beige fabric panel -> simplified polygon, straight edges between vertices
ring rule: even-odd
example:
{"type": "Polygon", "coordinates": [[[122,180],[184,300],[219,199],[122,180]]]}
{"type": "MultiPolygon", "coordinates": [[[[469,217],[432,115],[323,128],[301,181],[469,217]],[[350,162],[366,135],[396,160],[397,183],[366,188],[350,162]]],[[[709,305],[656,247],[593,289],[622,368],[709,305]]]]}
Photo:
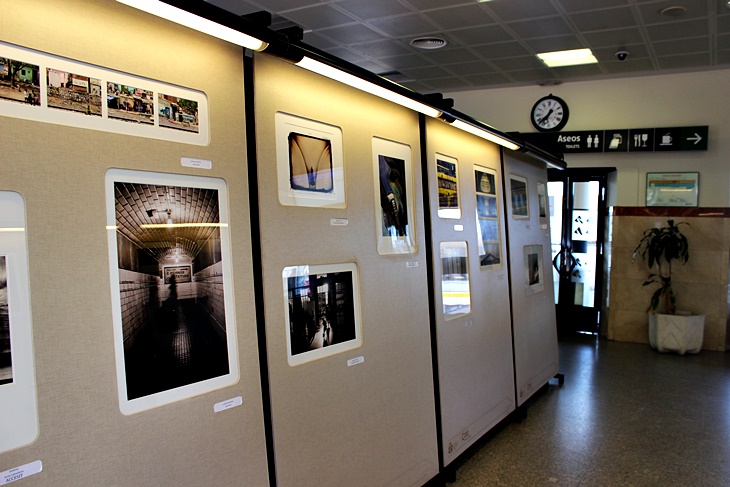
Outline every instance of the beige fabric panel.
{"type": "Polygon", "coordinates": [[[207,148],[0,117],[0,189],[17,191],[24,196],[27,208],[31,296],[40,425],[40,436],[31,445],[0,455],[0,471],[40,459],[44,471],[23,481],[23,485],[268,485],[251,272],[250,235],[244,131],[243,70],[241,49],[142,13],[111,0],[28,0],[0,2],[0,36],[3,41],[152,79],[204,91],[209,97],[212,141],[207,148]],[[237,385],[130,416],[121,415],[117,398],[105,208],[104,173],[110,167],[221,177],[228,183],[236,315],[241,378],[237,385]],[[184,156],[213,160],[213,170],[182,169],[179,159],[184,156]],[[240,395],[244,405],[214,415],[213,404],[240,395]]]}
{"type": "Polygon", "coordinates": [[[547,184],[547,171],[544,164],[530,159],[522,153],[511,151],[505,151],[505,175],[507,192],[510,187],[509,176],[513,174],[527,179],[529,210],[529,220],[513,219],[509,196],[506,214],[510,238],[510,265],[512,281],[512,303],[516,385],[518,407],[558,373],[558,351],[549,227],[540,228],[537,186],[538,181],[547,184]],[[534,293],[528,289],[524,251],[524,246],[542,245],[542,276],[544,287],[542,291],[534,293]]]}
{"type": "Polygon", "coordinates": [[[492,427],[515,409],[515,402],[509,300],[509,288],[501,181],[502,177],[499,148],[493,144],[436,120],[429,120],[427,127],[428,171],[434,256],[434,287],[436,295],[437,339],[444,464],[448,465],[492,427]],[[495,170],[499,211],[499,227],[501,238],[501,265],[493,268],[480,266],[478,247],[479,232],[476,215],[475,165],[495,170]],[[441,242],[466,241],[468,246],[471,313],[447,321],[443,311],[441,291],[442,268],[439,250],[441,242]],[[458,193],[461,219],[439,218],[438,211],[437,153],[457,159],[458,193]],[[456,230],[455,225],[463,225],[463,230],[456,230]]]}
{"type": "Polygon", "coordinates": [[[277,478],[280,486],[336,486],[421,485],[438,473],[437,448],[427,300],[426,260],[424,247],[418,120],[417,114],[271,57],[255,55],[255,71],[258,156],[266,321],[277,478]],[[354,261],[359,268],[363,345],[359,348],[296,366],[287,363],[285,305],[281,274],[285,266],[334,264],[354,261]],[[342,128],[347,205],[345,209],[310,208],[281,205],[278,200],[274,118],[277,110],[342,128]],[[414,170],[417,254],[378,255],[375,234],[375,208],[381,205],[374,197],[372,141],[373,135],[411,145],[414,170]],[[331,226],[331,218],[348,219],[348,226],[331,226]],[[346,361],[361,356],[365,362],[348,368],[346,361]]]}

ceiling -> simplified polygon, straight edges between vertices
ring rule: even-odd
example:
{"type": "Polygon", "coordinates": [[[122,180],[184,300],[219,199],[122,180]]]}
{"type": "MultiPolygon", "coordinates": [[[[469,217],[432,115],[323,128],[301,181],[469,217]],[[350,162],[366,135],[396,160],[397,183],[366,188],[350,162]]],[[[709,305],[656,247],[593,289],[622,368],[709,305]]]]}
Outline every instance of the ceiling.
{"type": "Polygon", "coordinates": [[[469,0],[207,0],[238,15],[264,10],[273,15],[273,30],[298,25],[305,30],[304,42],[423,93],[457,91],[484,88],[541,84],[546,85],[572,81],[730,68],[730,11],[723,0],[494,0],[483,3],[469,0]],[[591,47],[599,64],[548,69],[534,55],[539,52],[573,49],[591,47]],[[429,51],[412,48],[409,43],[414,37],[437,36],[449,42],[443,49],[429,51]],[[683,7],[687,10],[677,16],[659,13],[669,7],[683,7]],[[619,61],[615,54],[619,49],[631,52],[625,61],[619,61]]]}

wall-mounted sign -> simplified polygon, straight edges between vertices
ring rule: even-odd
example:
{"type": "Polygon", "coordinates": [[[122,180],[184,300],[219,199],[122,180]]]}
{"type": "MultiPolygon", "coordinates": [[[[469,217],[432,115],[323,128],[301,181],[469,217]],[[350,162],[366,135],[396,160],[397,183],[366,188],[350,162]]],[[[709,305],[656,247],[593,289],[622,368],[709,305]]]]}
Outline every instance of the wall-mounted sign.
{"type": "Polygon", "coordinates": [[[520,133],[516,134],[525,141],[551,152],[560,153],[656,152],[669,151],[688,151],[707,150],[708,144],[708,126],[693,126],[687,127],[650,128],[559,132],[547,133],[520,133]]]}

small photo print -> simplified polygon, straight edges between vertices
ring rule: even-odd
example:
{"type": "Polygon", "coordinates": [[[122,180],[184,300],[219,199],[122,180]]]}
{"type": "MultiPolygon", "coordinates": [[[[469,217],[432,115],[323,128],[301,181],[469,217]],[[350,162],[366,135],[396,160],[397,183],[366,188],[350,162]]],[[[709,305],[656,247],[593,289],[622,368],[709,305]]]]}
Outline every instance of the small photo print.
{"type": "Polygon", "coordinates": [[[92,116],[102,116],[102,105],[101,96],[102,92],[100,79],[90,77],[51,68],[47,68],[47,102],[49,107],[86,114],[92,116]]]}
{"type": "Polygon", "coordinates": [[[401,237],[408,235],[408,200],[406,192],[406,177],[405,160],[394,157],[379,155],[379,174],[380,198],[382,213],[382,237],[392,236],[401,237]]]}
{"type": "Polygon", "coordinates": [[[479,194],[477,194],[477,208],[478,216],[481,217],[497,218],[498,214],[497,205],[497,198],[494,196],[490,196],[479,194]]]}
{"type": "Polygon", "coordinates": [[[21,61],[3,57],[0,57],[0,99],[33,105],[40,105],[40,69],[38,65],[27,63],[21,61]]]}
{"type": "Polygon", "coordinates": [[[515,219],[529,219],[529,209],[527,189],[527,180],[521,176],[510,175],[510,188],[512,208],[512,217],[515,219]]]}
{"type": "Polygon", "coordinates": [[[290,365],[297,365],[358,347],[362,342],[360,331],[359,298],[357,279],[357,270],[354,264],[286,267],[282,273],[286,303],[287,340],[288,344],[288,361],[290,365]]]}
{"type": "Polygon", "coordinates": [[[451,162],[441,159],[437,159],[437,175],[439,203],[439,209],[454,209],[459,208],[458,193],[457,167],[455,162],[451,162]]]}
{"type": "Polygon", "coordinates": [[[298,133],[292,132],[288,135],[289,149],[289,175],[291,189],[296,190],[311,191],[327,193],[332,193],[334,188],[332,152],[331,141],[327,139],[318,138],[298,133]]]}
{"type": "Polygon", "coordinates": [[[199,110],[197,101],[160,93],[158,96],[158,103],[159,125],[163,127],[190,132],[199,133],[199,110]]]}
{"type": "Polygon", "coordinates": [[[111,119],[123,120],[129,122],[152,125],[154,122],[154,103],[153,92],[151,91],[117,83],[107,82],[107,99],[108,117],[111,119]]]}
{"type": "Polygon", "coordinates": [[[475,166],[475,186],[477,207],[476,212],[478,227],[478,240],[479,260],[481,268],[494,269],[501,267],[501,247],[499,213],[496,179],[497,174],[494,169],[479,166],[475,166]]]}
{"type": "Polygon", "coordinates": [[[496,195],[495,174],[478,170],[475,171],[476,192],[489,195],[496,195]]]}
{"type": "Polygon", "coordinates": [[[480,219],[479,221],[482,241],[487,242],[499,242],[499,229],[497,220],[490,220],[480,219]]]}
{"type": "Polygon", "coordinates": [[[523,248],[523,254],[525,265],[526,287],[528,293],[536,293],[544,290],[542,251],[542,245],[530,245],[523,248]]]}
{"type": "Polygon", "coordinates": [[[9,309],[7,283],[7,261],[5,256],[0,255],[0,386],[13,382],[12,363],[10,332],[9,309]]]}
{"type": "Polygon", "coordinates": [[[547,208],[546,185],[542,182],[537,183],[538,204],[539,212],[539,217],[544,220],[547,216],[547,208]]]}

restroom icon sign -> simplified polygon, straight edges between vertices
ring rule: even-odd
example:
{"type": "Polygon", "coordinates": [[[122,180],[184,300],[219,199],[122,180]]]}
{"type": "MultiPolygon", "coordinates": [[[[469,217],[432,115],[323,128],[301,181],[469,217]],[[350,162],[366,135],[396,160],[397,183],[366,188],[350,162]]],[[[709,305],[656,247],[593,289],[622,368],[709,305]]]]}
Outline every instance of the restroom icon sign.
{"type": "Polygon", "coordinates": [[[625,152],[628,150],[629,132],[628,130],[617,130],[605,130],[605,152],[625,152]]]}

